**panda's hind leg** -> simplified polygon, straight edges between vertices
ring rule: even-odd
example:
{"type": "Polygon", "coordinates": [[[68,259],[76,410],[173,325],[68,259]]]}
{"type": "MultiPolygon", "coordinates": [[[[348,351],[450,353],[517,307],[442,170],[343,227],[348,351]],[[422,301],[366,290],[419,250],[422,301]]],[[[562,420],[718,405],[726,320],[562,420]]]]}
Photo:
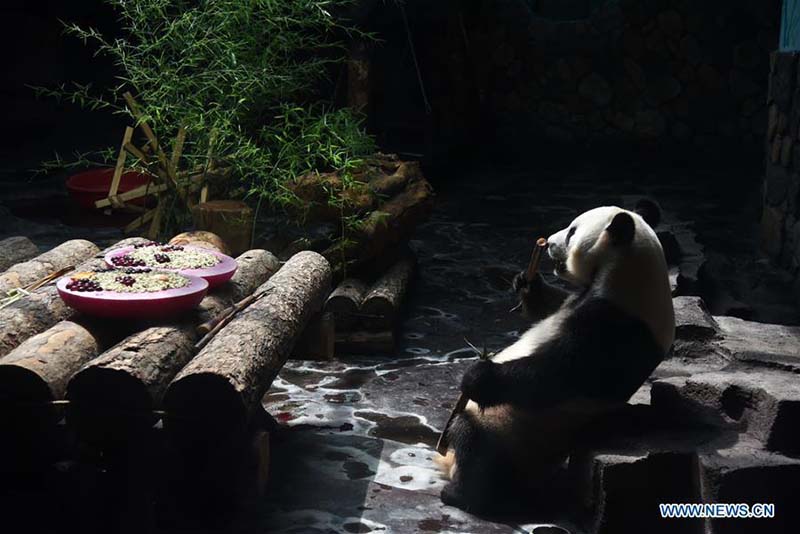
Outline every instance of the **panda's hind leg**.
{"type": "Polygon", "coordinates": [[[448,437],[455,456],[455,467],[452,471],[452,480],[442,489],[441,498],[444,504],[457,507],[468,512],[480,515],[494,515],[503,513],[508,502],[507,497],[512,481],[510,464],[496,436],[486,429],[469,413],[463,413],[453,423],[448,432],[448,437]]]}

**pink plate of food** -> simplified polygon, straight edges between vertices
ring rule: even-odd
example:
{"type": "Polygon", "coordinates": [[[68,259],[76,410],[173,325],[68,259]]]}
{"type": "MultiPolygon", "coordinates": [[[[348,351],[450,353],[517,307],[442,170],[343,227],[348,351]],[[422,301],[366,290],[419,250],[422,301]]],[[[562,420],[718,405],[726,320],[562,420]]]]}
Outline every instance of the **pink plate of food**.
{"type": "Polygon", "coordinates": [[[174,316],[195,308],[206,295],[209,285],[204,278],[168,271],[158,271],[147,268],[141,269],[112,269],[74,273],[59,280],[56,285],[60,296],[68,306],[88,315],[109,318],[152,319],[161,319],[174,316]]]}
{"type": "Polygon", "coordinates": [[[213,288],[226,282],[233,276],[237,269],[236,260],[224,254],[204,248],[188,246],[168,245],[156,243],[148,243],[138,246],[121,248],[110,252],[105,256],[105,260],[108,265],[118,268],[148,268],[178,272],[182,274],[204,278],[209,283],[209,288],[213,288]]]}

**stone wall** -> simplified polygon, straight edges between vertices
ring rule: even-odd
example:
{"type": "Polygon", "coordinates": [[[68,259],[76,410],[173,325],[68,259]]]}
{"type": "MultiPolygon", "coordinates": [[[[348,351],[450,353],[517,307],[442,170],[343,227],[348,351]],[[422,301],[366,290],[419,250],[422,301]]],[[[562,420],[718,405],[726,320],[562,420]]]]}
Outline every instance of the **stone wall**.
{"type": "Polygon", "coordinates": [[[781,0],[609,0],[583,18],[565,20],[549,17],[531,0],[470,0],[465,8],[454,5],[425,31],[421,20],[413,20],[422,69],[439,130],[454,130],[470,121],[471,105],[478,101],[485,119],[477,123],[492,127],[498,143],[543,139],[571,144],[614,144],[630,148],[630,140],[660,146],[666,141],[693,147],[747,145],[760,152],[766,125],[765,99],[769,69],[769,53],[777,47],[781,0]],[[461,96],[466,91],[479,95],[473,101],[461,96]]]}
{"type": "Polygon", "coordinates": [[[795,291],[800,301],[800,84],[798,64],[799,53],[793,52],[774,52],[771,57],[771,68],[769,80],[768,113],[768,126],[766,134],[766,167],[761,228],[761,240],[764,250],[795,277],[795,291]]]}

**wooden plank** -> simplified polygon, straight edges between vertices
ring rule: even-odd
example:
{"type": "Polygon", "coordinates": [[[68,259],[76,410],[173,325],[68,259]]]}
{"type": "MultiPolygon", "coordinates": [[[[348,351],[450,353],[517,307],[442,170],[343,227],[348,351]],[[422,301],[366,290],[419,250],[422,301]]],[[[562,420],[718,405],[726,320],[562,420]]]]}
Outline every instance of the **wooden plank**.
{"type": "Polygon", "coordinates": [[[149,160],[148,156],[140,149],[130,142],[123,145],[123,147],[127,152],[140,160],[146,164],[150,161],[149,160]]]}
{"type": "MultiPolygon", "coordinates": [[[[117,195],[117,199],[122,202],[125,202],[153,194],[157,194],[165,191],[169,188],[166,185],[162,184],[155,185],[147,184],[117,195]]],[[[95,202],[95,208],[101,208],[112,205],[110,199],[106,198],[95,202]]]]}
{"type": "Polygon", "coordinates": [[[124,168],[126,153],[125,146],[131,142],[134,130],[130,127],[126,127],[123,137],[110,187],[108,197],[113,197],[117,195],[119,186],[124,168]]]}

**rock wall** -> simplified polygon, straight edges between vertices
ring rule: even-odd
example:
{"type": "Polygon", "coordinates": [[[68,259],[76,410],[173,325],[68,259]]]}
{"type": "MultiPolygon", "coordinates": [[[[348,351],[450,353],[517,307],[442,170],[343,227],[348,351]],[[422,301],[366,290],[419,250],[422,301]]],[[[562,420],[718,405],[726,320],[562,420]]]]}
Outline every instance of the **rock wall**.
{"type": "Polygon", "coordinates": [[[744,145],[759,151],[766,127],[766,95],[770,52],[776,48],[780,22],[780,0],[608,0],[582,18],[563,20],[549,16],[541,2],[475,0],[419,46],[426,78],[440,126],[466,120],[463,114],[468,108],[459,102],[458,87],[473,86],[484,112],[490,119],[498,142],[518,141],[524,144],[537,139],[575,144],[630,146],[631,141],[660,146],[665,142],[694,147],[721,146],[744,145]],[[441,83],[437,78],[460,75],[460,82],[441,83]]]}
{"type": "Polygon", "coordinates": [[[766,134],[766,168],[763,192],[763,208],[761,226],[761,241],[763,249],[782,266],[789,270],[795,279],[794,290],[800,302],[800,82],[798,68],[799,52],[774,52],[771,57],[768,104],[769,108],[768,128],[766,134]]]}

